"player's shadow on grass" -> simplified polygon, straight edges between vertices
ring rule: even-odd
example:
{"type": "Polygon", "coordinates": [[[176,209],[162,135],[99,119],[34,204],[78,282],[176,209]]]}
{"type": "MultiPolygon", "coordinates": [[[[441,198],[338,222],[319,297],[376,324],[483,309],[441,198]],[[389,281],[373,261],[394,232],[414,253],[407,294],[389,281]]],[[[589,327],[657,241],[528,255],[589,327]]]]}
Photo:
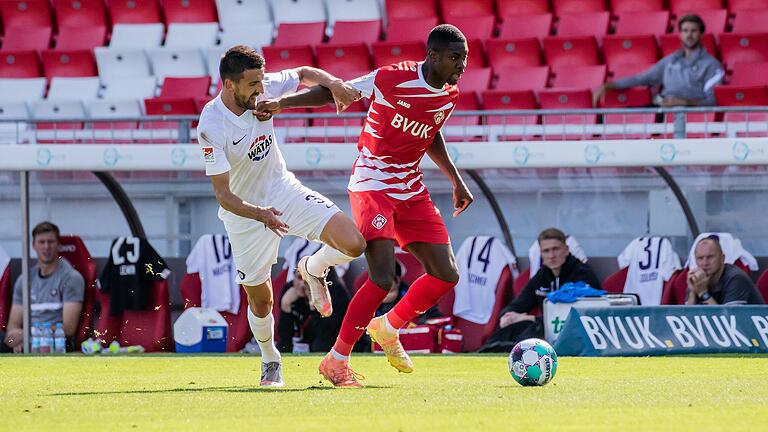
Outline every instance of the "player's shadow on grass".
{"type": "MultiPolygon", "coordinates": [[[[255,387],[214,387],[192,388],[178,388],[168,389],[146,390],[108,391],[96,391],[51,393],[49,396],[83,396],[100,395],[123,394],[148,394],[171,393],[219,392],[232,392],[236,393],[247,392],[308,392],[317,391],[334,390],[335,387],[314,385],[304,388],[277,388],[255,387]]],[[[373,390],[391,388],[388,386],[365,386],[356,390],[373,390]]]]}

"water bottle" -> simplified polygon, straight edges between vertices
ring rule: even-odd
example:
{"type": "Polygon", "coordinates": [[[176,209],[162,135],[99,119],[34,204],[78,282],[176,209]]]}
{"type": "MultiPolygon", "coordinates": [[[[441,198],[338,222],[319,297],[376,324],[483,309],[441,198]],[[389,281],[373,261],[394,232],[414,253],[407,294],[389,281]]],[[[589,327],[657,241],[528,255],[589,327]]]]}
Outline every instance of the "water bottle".
{"type": "Polygon", "coordinates": [[[41,328],[39,323],[33,323],[31,330],[31,353],[40,353],[41,337],[41,328]]]}
{"type": "Polygon", "coordinates": [[[41,340],[40,345],[40,353],[46,354],[51,352],[53,347],[53,334],[50,322],[46,322],[42,324],[41,340]]]}
{"type": "Polygon", "coordinates": [[[54,352],[59,353],[66,353],[66,337],[65,333],[63,329],[63,323],[59,322],[56,325],[54,335],[54,352]]]}

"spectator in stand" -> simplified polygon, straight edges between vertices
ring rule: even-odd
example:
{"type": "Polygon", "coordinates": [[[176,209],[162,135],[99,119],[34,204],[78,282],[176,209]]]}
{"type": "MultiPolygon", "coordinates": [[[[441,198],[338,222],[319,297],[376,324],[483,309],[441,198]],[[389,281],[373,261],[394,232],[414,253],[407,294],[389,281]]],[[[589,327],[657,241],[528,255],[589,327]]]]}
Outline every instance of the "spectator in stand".
{"type": "MultiPolygon", "coordinates": [[[[71,342],[76,333],[80,318],[85,287],[83,278],[66,259],[60,258],[58,253],[60,231],[57,226],[49,222],[43,222],[34,227],[32,234],[32,244],[37,256],[37,264],[31,268],[30,286],[31,320],[32,324],[49,322],[53,324],[61,322],[66,335],[68,348],[72,346],[71,342]]],[[[2,338],[4,343],[0,343],[0,352],[21,352],[23,347],[22,290],[22,278],[18,277],[14,285],[12,306],[10,311],[6,334],[2,338]]]]}
{"type": "Polygon", "coordinates": [[[331,349],[340,330],[342,320],[346,312],[349,302],[348,296],[336,273],[335,269],[331,268],[326,279],[330,282],[329,289],[334,310],[331,316],[324,318],[310,304],[309,288],[299,272],[295,272],[293,280],[284,285],[280,301],[280,312],[277,325],[277,332],[278,338],[277,347],[280,352],[290,353],[296,351],[324,352],[331,349]]]}
{"type": "Polygon", "coordinates": [[[520,340],[532,337],[544,338],[543,319],[533,313],[542,310],[543,301],[548,294],[559,289],[564,284],[574,282],[584,282],[593,288],[601,289],[600,281],[589,266],[570,254],[566,241],[566,235],[560,230],[556,228],[549,228],[542,231],[537,238],[541,251],[542,266],[530,279],[521,293],[510,302],[500,313],[499,326],[480,350],[484,352],[508,352],[520,340]]]}
{"type": "Polygon", "coordinates": [[[722,250],[718,236],[712,235],[699,241],[694,251],[697,268],[689,273],[687,279],[687,297],[686,304],[690,305],[703,304],[713,305],[720,304],[764,304],[764,300],[751,279],[745,272],[733,265],[725,263],[725,256],[722,250]]]}
{"type": "Polygon", "coordinates": [[[705,29],[705,25],[702,19],[697,15],[685,15],[678,22],[678,29],[682,45],[681,49],[663,58],[648,70],[640,74],[604,84],[596,90],[594,103],[595,107],[603,97],[606,89],[624,89],[639,86],[662,86],[661,92],[653,102],[663,107],[680,106],[715,106],[714,86],[720,83],[724,75],[723,67],[713,56],[704,49],[701,42],[705,29]]]}

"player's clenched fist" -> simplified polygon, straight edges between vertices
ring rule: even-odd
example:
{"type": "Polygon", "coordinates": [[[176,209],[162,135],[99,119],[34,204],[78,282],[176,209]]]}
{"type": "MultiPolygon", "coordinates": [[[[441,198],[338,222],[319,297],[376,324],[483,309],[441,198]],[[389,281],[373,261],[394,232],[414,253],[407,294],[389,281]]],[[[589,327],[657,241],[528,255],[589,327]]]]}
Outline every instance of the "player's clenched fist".
{"type": "Polygon", "coordinates": [[[279,100],[268,100],[259,102],[256,107],[256,110],[253,111],[254,116],[261,121],[266,121],[270,119],[273,115],[278,113],[281,109],[279,100]]]}
{"type": "Polygon", "coordinates": [[[360,99],[361,95],[359,91],[339,79],[333,83],[329,88],[333,96],[337,110],[337,114],[339,114],[349,107],[353,103],[360,99]]]}
{"type": "Polygon", "coordinates": [[[283,214],[283,213],[273,207],[259,207],[257,211],[257,215],[256,219],[264,224],[268,228],[281,238],[288,232],[289,226],[277,218],[283,214]]]}

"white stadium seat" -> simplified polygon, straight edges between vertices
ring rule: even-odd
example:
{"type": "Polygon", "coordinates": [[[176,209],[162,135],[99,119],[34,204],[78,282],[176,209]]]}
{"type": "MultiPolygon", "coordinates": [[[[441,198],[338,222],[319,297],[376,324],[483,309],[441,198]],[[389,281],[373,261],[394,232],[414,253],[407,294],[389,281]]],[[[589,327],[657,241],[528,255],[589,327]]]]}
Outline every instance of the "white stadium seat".
{"type": "Polygon", "coordinates": [[[331,27],[335,21],[364,21],[377,20],[381,19],[381,14],[377,0],[326,0],[328,11],[328,22],[331,27]]]}
{"type": "Polygon", "coordinates": [[[89,115],[93,119],[123,119],[137,117],[143,115],[141,105],[138,99],[106,100],[93,101],[88,106],[89,115]]]}
{"type": "Polygon", "coordinates": [[[219,47],[210,48],[204,51],[204,55],[208,71],[211,78],[211,82],[212,86],[218,82],[219,78],[219,66],[221,57],[227,48],[223,46],[219,47]]]}
{"type": "Polygon", "coordinates": [[[273,0],[272,4],[273,10],[274,21],[276,25],[283,23],[318,22],[323,22],[327,20],[324,2],[316,0],[273,0]]]}
{"type": "Polygon", "coordinates": [[[52,77],[51,84],[46,100],[80,100],[86,102],[98,98],[98,96],[101,85],[98,77],[52,77]]]}
{"type": "Polygon", "coordinates": [[[162,84],[162,82],[166,76],[185,77],[194,77],[208,74],[202,54],[199,49],[182,49],[161,48],[149,51],[149,55],[155,76],[158,84],[162,84]]]}
{"type": "Polygon", "coordinates": [[[0,92],[3,102],[32,102],[42,100],[45,94],[46,82],[46,78],[4,78],[0,80],[0,92]]]}
{"type": "Polygon", "coordinates": [[[243,25],[231,26],[224,29],[220,36],[219,46],[225,50],[235,45],[243,44],[253,47],[260,51],[262,46],[271,45],[274,33],[274,27],[272,23],[258,23],[258,25],[243,25]]]}
{"type": "Polygon", "coordinates": [[[267,0],[250,0],[246,1],[240,0],[216,0],[220,25],[225,32],[231,27],[238,27],[247,26],[256,28],[265,23],[271,23],[272,19],[269,5],[267,0]]]}
{"type": "Polygon", "coordinates": [[[160,23],[151,23],[147,24],[114,24],[109,46],[113,48],[119,48],[124,49],[129,48],[146,49],[158,47],[162,44],[165,27],[160,23]]]}
{"type": "Polygon", "coordinates": [[[204,48],[216,45],[218,30],[218,23],[169,23],[166,39],[164,46],[168,48],[204,48]]]}
{"type": "Polygon", "coordinates": [[[100,78],[103,84],[108,84],[111,80],[119,78],[136,78],[152,76],[149,60],[144,50],[140,49],[122,49],[101,47],[97,47],[93,50],[95,54],[100,78]]]}
{"type": "Polygon", "coordinates": [[[51,120],[66,119],[83,118],[87,116],[82,102],[78,100],[64,100],[52,101],[44,100],[32,104],[32,118],[39,120],[51,120]]]}
{"type": "Polygon", "coordinates": [[[111,100],[132,99],[140,99],[151,98],[155,96],[157,84],[153,76],[148,77],[130,78],[116,78],[108,82],[102,94],[102,98],[111,100]]]}

